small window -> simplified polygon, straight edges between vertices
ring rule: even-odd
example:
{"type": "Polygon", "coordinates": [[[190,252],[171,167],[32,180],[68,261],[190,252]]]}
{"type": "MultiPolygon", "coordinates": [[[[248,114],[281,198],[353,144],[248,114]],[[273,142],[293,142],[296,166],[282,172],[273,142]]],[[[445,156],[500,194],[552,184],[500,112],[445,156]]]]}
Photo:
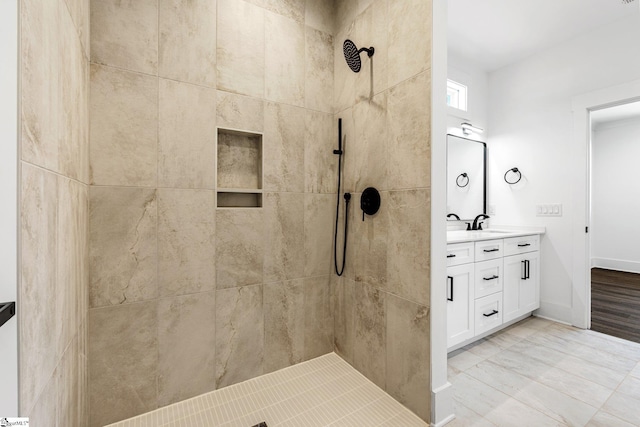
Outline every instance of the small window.
{"type": "Polygon", "coordinates": [[[466,86],[451,80],[447,80],[447,105],[451,107],[459,109],[467,112],[467,88],[466,86]]]}

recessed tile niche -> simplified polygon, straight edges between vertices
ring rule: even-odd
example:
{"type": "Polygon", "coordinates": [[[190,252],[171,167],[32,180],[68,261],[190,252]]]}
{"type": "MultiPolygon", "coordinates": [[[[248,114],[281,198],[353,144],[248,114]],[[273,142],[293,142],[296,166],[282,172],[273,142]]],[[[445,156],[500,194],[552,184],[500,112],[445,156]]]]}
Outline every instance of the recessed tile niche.
{"type": "Polygon", "coordinates": [[[262,148],[262,134],[235,129],[217,128],[217,164],[216,168],[217,174],[216,180],[217,184],[217,208],[254,208],[262,206],[263,159],[262,148]]]}

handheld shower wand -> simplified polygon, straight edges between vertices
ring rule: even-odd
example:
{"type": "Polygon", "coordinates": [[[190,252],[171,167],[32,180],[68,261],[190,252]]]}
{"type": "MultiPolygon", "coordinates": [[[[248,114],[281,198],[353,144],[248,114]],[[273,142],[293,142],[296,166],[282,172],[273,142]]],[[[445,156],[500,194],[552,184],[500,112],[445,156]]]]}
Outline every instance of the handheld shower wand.
{"type": "Polygon", "coordinates": [[[338,128],[339,140],[338,149],[333,151],[334,154],[339,155],[338,172],[337,205],[336,203],[336,218],[334,232],[334,263],[335,271],[338,276],[342,275],[344,271],[346,262],[347,235],[348,231],[348,209],[351,196],[348,192],[344,194],[345,204],[345,220],[343,244],[342,265],[339,269],[338,265],[337,244],[339,217],[340,196],[341,188],[342,162],[343,149],[342,148],[342,119],[338,118],[338,128]]]}

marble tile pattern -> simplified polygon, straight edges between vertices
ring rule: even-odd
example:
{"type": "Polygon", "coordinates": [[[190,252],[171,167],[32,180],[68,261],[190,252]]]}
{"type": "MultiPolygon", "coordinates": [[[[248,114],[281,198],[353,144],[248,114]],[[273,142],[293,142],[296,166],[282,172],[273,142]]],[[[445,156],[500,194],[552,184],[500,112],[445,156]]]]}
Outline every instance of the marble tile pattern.
{"type": "Polygon", "coordinates": [[[90,193],[90,206],[89,210],[90,224],[90,304],[92,308],[154,299],[158,296],[157,214],[157,192],[153,189],[126,187],[92,187],[90,193]]]}
{"type": "Polygon", "coordinates": [[[264,189],[270,191],[281,191],[302,193],[304,189],[305,171],[304,155],[305,141],[305,109],[284,104],[268,102],[265,109],[265,128],[263,152],[264,158],[264,189]]]}
{"type": "Polygon", "coordinates": [[[536,317],[530,317],[516,324],[449,354],[449,380],[452,384],[457,418],[449,425],[516,425],[624,426],[637,425],[640,420],[639,381],[634,371],[640,364],[640,344],[609,336],[588,330],[582,330],[536,317]]]}
{"type": "Polygon", "coordinates": [[[334,38],[334,122],[342,118],[344,161],[344,191],[349,191],[356,202],[349,213],[350,225],[348,244],[347,269],[340,285],[334,285],[333,296],[335,315],[334,348],[370,379],[406,405],[423,419],[429,421],[430,401],[417,397],[430,389],[429,360],[430,296],[430,98],[431,2],[420,0],[337,0],[334,38]],[[342,46],[344,39],[351,39],[359,47],[375,47],[374,56],[361,55],[362,67],[359,73],[352,72],[345,63],[342,46]],[[380,212],[363,220],[357,202],[363,190],[371,186],[382,192],[380,212]]]}
{"type": "Polygon", "coordinates": [[[216,90],[166,79],[159,79],[158,149],[158,186],[172,188],[198,188],[215,189],[215,140],[216,90]]]}
{"type": "Polygon", "coordinates": [[[91,183],[95,185],[114,185],[154,187],[157,183],[158,121],[158,79],[151,76],[93,64],[91,68],[91,131],[90,135],[91,183]]]}
{"type": "Polygon", "coordinates": [[[208,0],[191,1],[187,0],[159,1],[159,32],[158,75],[169,79],[211,87],[216,87],[216,2],[208,0]]]}
{"type": "Polygon", "coordinates": [[[156,373],[158,369],[158,308],[155,300],[90,310],[89,319],[89,358],[91,426],[99,426],[155,409],[157,405],[156,373]],[[105,398],[103,390],[110,390],[109,398],[105,398]]]}
{"type": "Polygon", "coordinates": [[[133,2],[116,0],[91,0],[90,10],[91,14],[91,62],[101,64],[157,76],[158,66],[158,0],[142,0],[133,2]]]}
{"type": "Polygon", "coordinates": [[[261,145],[263,144],[262,137],[258,135],[248,135],[229,132],[219,129],[217,137],[217,188],[224,188],[249,189],[261,189],[261,179],[262,159],[263,151],[261,145]]]}
{"type": "Polygon", "coordinates": [[[19,8],[20,100],[21,128],[19,199],[20,277],[18,293],[20,380],[19,415],[29,417],[33,425],[62,425],[74,427],[88,425],[87,325],[88,299],[88,216],[89,150],[89,0],[53,0],[45,2],[21,2],[19,8]]]}
{"type": "MultiPolygon", "coordinates": [[[[429,402],[420,402],[412,395],[428,383],[428,298],[428,271],[420,259],[428,260],[428,180],[428,127],[428,70],[417,68],[392,87],[388,30],[412,19],[390,14],[390,0],[245,0],[143,0],[138,3],[96,0],[90,17],[96,31],[92,36],[91,163],[92,188],[89,193],[91,305],[90,349],[109,345],[113,326],[95,320],[127,312],[129,306],[144,307],[144,323],[123,331],[133,348],[118,346],[106,353],[122,360],[136,360],[142,341],[158,356],[144,362],[145,383],[135,374],[133,388],[122,391],[101,377],[101,385],[92,386],[91,399],[109,402],[104,409],[92,409],[92,426],[101,424],[108,411],[126,416],[183,399],[294,365],[334,350],[422,417],[428,414],[429,402]],[[344,279],[336,280],[332,272],[337,158],[337,117],[344,117],[345,166],[350,165],[343,187],[355,193],[349,214],[352,226],[344,279]],[[216,188],[263,188],[262,209],[216,208],[216,188]],[[363,45],[377,45],[373,62],[363,55],[363,72],[354,74],[343,64],[342,41],[348,37],[363,45]],[[357,202],[361,189],[371,184],[385,191],[382,213],[362,223],[357,202]],[[219,128],[262,133],[263,172],[255,150],[216,137],[219,128]],[[391,177],[387,163],[396,167],[407,161],[403,179],[391,177]],[[408,272],[399,275],[389,263],[398,263],[408,272]],[[404,145],[396,153],[395,146],[401,138],[404,145]],[[396,378],[413,378],[402,385],[396,378]],[[425,234],[418,244],[412,237],[425,234]],[[422,71],[424,78],[411,78],[422,71]]],[[[353,425],[359,414],[375,412],[374,425],[413,425],[414,416],[367,409],[343,414],[342,425],[353,425]]],[[[89,360],[92,371],[99,370],[100,357],[92,351],[89,360]]]]}
{"type": "Polygon", "coordinates": [[[224,427],[256,425],[264,421],[270,426],[297,427],[301,426],[318,427],[324,426],[347,427],[357,426],[410,427],[427,427],[426,423],[420,419],[367,379],[333,352],[306,362],[168,406],[140,416],[109,425],[108,427],[129,427],[151,425],[161,427],[196,426],[219,426],[224,427]]]}

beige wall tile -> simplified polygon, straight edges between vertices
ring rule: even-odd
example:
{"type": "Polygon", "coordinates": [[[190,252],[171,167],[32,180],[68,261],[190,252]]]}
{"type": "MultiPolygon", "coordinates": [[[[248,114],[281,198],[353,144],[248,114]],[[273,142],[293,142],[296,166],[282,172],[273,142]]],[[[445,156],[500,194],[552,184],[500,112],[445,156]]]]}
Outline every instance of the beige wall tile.
{"type": "Polygon", "coordinates": [[[430,396],[430,320],[428,308],[400,298],[389,294],[387,298],[386,351],[386,391],[418,415],[424,420],[428,420],[430,416],[429,406],[430,396]]]}
{"type": "Polygon", "coordinates": [[[333,112],[333,86],[334,56],[333,57],[334,40],[330,33],[320,31],[308,26],[305,29],[305,107],[309,109],[321,111],[329,113],[333,112]]]}
{"type": "Polygon", "coordinates": [[[275,13],[294,20],[301,23],[303,22],[305,15],[305,0],[245,0],[251,3],[275,13]]]}
{"type": "Polygon", "coordinates": [[[429,68],[431,62],[432,4],[431,0],[393,0],[389,2],[388,51],[388,82],[390,87],[399,83],[429,68]]]}
{"type": "Polygon", "coordinates": [[[335,193],[337,189],[338,156],[333,154],[333,150],[338,149],[338,143],[337,120],[330,114],[306,110],[305,115],[304,158],[304,172],[305,192],[318,193],[335,193]]]}
{"type": "Polygon", "coordinates": [[[165,406],[215,389],[215,291],[207,292],[158,300],[158,340],[159,350],[158,373],[158,406],[165,406]]]}
{"type": "Polygon", "coordinates": [[[81,386],[80,381],[80,356],[78,352],[78,339],[77,334],[70,343],[55,371],[54,375],[58,384],[57,401],[57,425],[62,426],[81,426],[80,413],[77,409],[81,404],[80,397],[81,386]]]}
{"type": "Polygon", "coordinates": [[[121,1],[117,0],[91,0],[90,10],[91,14],[91,61],[120,68],[149,74],[156,75],[158,66],[158,0],[121,1]]]}
{"type": "Polygon", "coordinates": [[[343,152],[342,161],[342,191],[354,193],[355,191],[356,178],[354,172],[349,168],[356,164],[356,158],[361,154],[357,152],[358,145],[360,145],[355,136],[355,125],[353,112],[353,108],[351,107],[335,115],[334,116],[334,135],[339,135],[338,122],[342,118],[342,148],[343,152]]]}
{"type": "Polygon", "coordinates": [[[91,307],[129,303],[156,298],[158,294],[157,273],[157,201],[156,190],[150,189],[115,187],[92,187],[90,191],[90,303],[91,307]]]}
{"type": "Polygon", "coordinates": [[[387,260],[387,286],[390,292],[425,306],[429,306],[430,302],[430,190],[425,190],[391,191],[388,198],[389,226],[387,260]]]}
{"type": "Polygon", "coordinates": [[[20,328],[20,413],[27,413],[33,406],[37,397],[46,385],[54,370],[59,358],[58,338],[62,331],[61,319],[63,313],[57,313],[60,300],[62,306],[67,301],[65,297],[57,294],[58,288],[56,280],[58,237],[57,231],[58,217],[58,192],[59,180],[57,175],[23,163],[21,182],[21,263],[20,310],[29,315],[21,317],[20,328]]]}
{"type": "Polygon", "coordinates": [[[263,199],[265,226],[264,240],[269,248],[264,253],[264,279],[265,283],[301,278],[304,274],[304,193],[265,193],[263,199]]]}
{"type": "Polygon", "coordinates": [[[305,269],[304,274],[306,277],[313,276],[317,276],[329,274],[333,265],[333,233],[335,221],[335,214],[336,202],[335,195],[327,194],[305,194],[304,235],[305,269]]]}
{"type": "Polygon", "coordinates": [[[24,160],[86,182],[87,154],[87,120],[86,107],[88,91],[85,78],[86,64],[79,38],[65,4],[61,0],[48,2],[32,2],[24,5],[21,9],[21,53],[22,65],[21,70],[22,88],[20,96],[21,103],[22,135],[21,155],[24,160]],[[63,78],[51,78],[51,75],[65,76],[63,78]]]}
{"type": "Polygon", "coordinates": [[[388,101],[388,123],[389,137],[388,160],[388,187],[392,190],[411,188],[424,188],[430,186],[430,77],[429,73],[425,72],[389,90],[388,101]]]}
{"type": "Polygon", "coordinates": [[[58,169],[58,153],[62,130],[60,125],[61,117],[60,93],[61,87],[59,80],[50,78],[49,73],[60,68],[57,49],[61,42],[61,21],[58,1],[47,2],[27,2],[20,8],[21,34],[21,77],[22,81],[21,98],[21,114],[22,136],[21,153],[22,159],[54,171],[58,169]]]}
{"type": "Polygon", "coordinates": [[[208,0],[159,0],[159,76],[191,83],[214,87],[216,82],[216,2],[208,0]]]}
{"type": "Polygon", "coordinates": [[[304,279],[304,311],[305,315],[304,320],[304,359],[308,360],[333,351],[333,319],[330,300],[331,295],[330,276],[326,276],[312,277],[304,279]]]}
{"type": "Polygon", "coordinates": [[[155,186],[157,182],[158,118],[158,78],[96,65],[91,65],[91,148],[90,152],[92,177],[92,184],[102,185],[155,186]]]}
{"type": "Polygon", "coordinates": [[[86,186],[75,181],[58,176],[58,221],[57,232],[59,237],[57,241],[56,298],[56,309],[61,323],[58,336],[56,338],[58,345],[57,354],[62,355],[72,339],[76,335],[82,319],[85,315],[87,306],[82,299],[86,294],[81,290],[89,284],[86,280],[86,270],[88,259],[88,254],[86,246],[88,217],[87,213],[88,203],[86,186]]]}
{"type": "Polygon", "coordinates": [[[216,94],[215,90],[170,80],[160,79],[159,92],[159,116],[158,185],[162,187],[183,188],[215,188],[215,140],[216,94]]]}
{"type": "Polygon", "coordinates": [[[304,165],[305,109],[283,104],[267,103],[265,114],[265,132],[263,141],[264,171],[264,188],[269,191],[304,192],[304,165]]]}
{"type": "Polygon", "coordinates": [[[387,182],[389,151],[394,148],[388,146],[387,115],[387,94],[384,92],[373,97],[371,101],[365,101],[355,104],[353,108],[354,133],[350,141],[349,156],[345,155],[346,162],[345,173],[347,180],[354,183],[356,192],[361,192],[370,185],[380,190],[386,190],[388,186],[387,182]]]}
{"type": "Polygon", "coordinates": [[[356,19],[356,42],[363,45],[358,48],[374,46],[375,50],[373,57],[369,58],[365,52],[361,53],[362,69],[356,83],[356,100],[369,99],[388,88],[388,34],[386,30],[388,26],[388,0],[367,0],[367,9],[356,19]]]}
{"type": "Polygon", "coordinates": [[[264,238],[264,216],[263,209],[218,209],[216,214],[216,285],[218,289],[257,284],[261,284],[263,280],[263,266],[265,245],[264,238]]]}
{"type": "Polygon", "coordinates": [[[354,332],[355,334],[354,313],[355,308],[354,291],[355,283],[351,280],[343,277],[339,279],[337,275],[332,273],[331,278],[333,305],[334,327],[334,351],[349,363],[353,365],[354,332]]]}
{"type": "Polygon", "coordinates": [[[293,365],[304,360],[305,330],[305,288],[302,278],[292,281],[269,283],[264,285],[264,326],[265,330],[264,343],[264,372],[267,373],[293,365]]]}
{"type": "MultiPolygon", "coordinates": [[[[362,211],[357,203],[353,206],[354,210],[352,233],[354,240],[349,247],[352,255],[350,259],[355,273],[355,281],[364,283],[382,289],[387,289],[387,274],[389,227],[390,220],[389,215],[389,192],[381,192],[381,203],[379,211],[375,215],[367,216],[362,222],[362,211]]],[[[356,202],[360,201],[361,193],[356,196],[356,202]]]]}
{"type": "Polygon", "coordinates": [[[91,427],[98,427],[152,410],[157,407],[158,332],[158,321],[157,300],[145,302],[93,309],[89,313],[89,356],[91,427]]]}
{"type": "Polygon", "coordinates": [[[218,128],[217,141],[216,165],[217,171],[216,188],[223,188],[248,189],[258,189],[262,188],[261,176],[264,139],[258,134],[242,134],[234,132],[228,132],[218,128]]]}
{"type": "Polygon", "coordinates": [[[355,303],[354,316],[354,344],[353,365],[363,374],[381,388],[385,389],[386,379],[386,310],[386,302],[387,294],[368,285],[356,283],[354,289],[354,299],[355,303]]]}
{"type": "Polygon", "coordinates": [[[217,88],[227,91],[261,98],[264,97],[265,79],[265,11],[261,8],[243,1],[231,0],[218,0],[217,27],[218,31],[217,50],[217,88]]]}
{"type": "Polygon", "coordinates": [[[90,30],[89,26],[90,22],[90,0],[65,0],[66,3],[76,28],[78,36],[82,44],[85,56],[89,59],[90,37],[90,30]]]}
{"type": "Polygon", "coordinates": [[[265,40],[265,98],[272,101],[301,106],[305,106],[305,34],[304,25],[275,13],[265,12],[265,33],[269,35],[265,40]]]}
{"type": "Polygon", "coordinates": [[[329,34],[334,34],[335,24],[335,2],[332,0],[306,0],[305,9],[305,25],[309,26],[329,34]]]}
{"type": "Polygon", "coordinates": [[[31,425],[38,426],[45,426],[50,425],[52,421],[57,422],[58,416],[58,381],[58,377],[53,375],[40,394],[36,403],[29,411],[29,420],[31,425]]]}
{"type": "Polygon", "coordinates": [[[190,190],[158,189],[158,284],[160,296],[170,296],[215,290],[215,192],[206,190],[190,190]]]}
{"type": "Polygon", "coordinates": [[[216,346],[215,350],[216,360],[216,384],[217,388],[237,383],[259,375],[263,374],[264,328],[263,303],[263,285],[257,285],[228,289],[216,290],[216,346]]]}
{"type": "Polygon", "coordinates": [[[237,129],[258,132],[262,132],[264,128],[264,113],[265,109],[263,100],[221,91],[217,91],[217,95],[216,99],[217,103],[216,109],[217,123],[218,127],[237,129]]]}

